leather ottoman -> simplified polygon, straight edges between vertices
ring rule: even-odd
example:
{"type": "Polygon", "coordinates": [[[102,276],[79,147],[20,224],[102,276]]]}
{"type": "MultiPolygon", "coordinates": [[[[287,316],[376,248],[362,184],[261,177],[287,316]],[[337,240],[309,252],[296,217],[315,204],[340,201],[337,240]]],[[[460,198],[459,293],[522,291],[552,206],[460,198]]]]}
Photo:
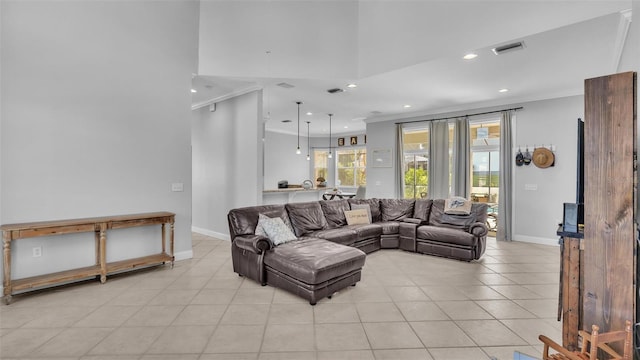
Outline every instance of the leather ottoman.
{"type": "Polygon", "coordinates": [[[318,238],[302,238],[302,239],[285,243],[266,251],[264,255],[265,283],[280,288],[307,299],[314,306],[318,300],[330,296],[335,292],[351,285],[355,285],[361,278],[361,270],[365,262],[366,254],[358,249],[318,238]]]}

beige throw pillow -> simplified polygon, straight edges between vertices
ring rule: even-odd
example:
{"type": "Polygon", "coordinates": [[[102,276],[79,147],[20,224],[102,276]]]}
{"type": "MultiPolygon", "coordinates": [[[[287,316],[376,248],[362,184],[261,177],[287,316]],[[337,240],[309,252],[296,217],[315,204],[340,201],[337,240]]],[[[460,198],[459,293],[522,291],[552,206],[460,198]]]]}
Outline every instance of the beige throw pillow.
{"type": "Polygon", "coordinates": [[[469,215],[471,211],[471,201],[461,197],[453,197],[445,200],[444,213],[452,215],[469,215]]]}
{"type": "Polygon", "coordinates": [[[344,212],[346,219],[348,225],[363,224],[370,224],[369,217],[368,213],[367,213],[366,209],[355,209],[357,210],[344,211],[344,212]]]}

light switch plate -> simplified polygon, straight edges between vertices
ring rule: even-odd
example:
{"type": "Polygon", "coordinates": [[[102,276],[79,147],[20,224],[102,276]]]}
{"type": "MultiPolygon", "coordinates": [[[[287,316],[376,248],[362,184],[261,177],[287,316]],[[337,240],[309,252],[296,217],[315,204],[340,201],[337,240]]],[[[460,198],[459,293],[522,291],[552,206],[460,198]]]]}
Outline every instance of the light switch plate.
{"type": "Polygon", "coordinates": [[[525,190],[530,191],[536,191],[537,189],[537,184],[525,184],[525,190]]]}
{"type": "Polygon", "coordinates": [[[184,188],[184,187],[183,183],[173,183],[172,182],[171,187],[172,192],[182,192],[184,188]]]}

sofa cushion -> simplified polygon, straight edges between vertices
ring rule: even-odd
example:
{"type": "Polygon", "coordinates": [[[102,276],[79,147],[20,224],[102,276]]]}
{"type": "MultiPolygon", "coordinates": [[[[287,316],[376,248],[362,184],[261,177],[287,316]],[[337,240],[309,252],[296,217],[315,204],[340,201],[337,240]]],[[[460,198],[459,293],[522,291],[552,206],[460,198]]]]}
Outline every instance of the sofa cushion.
{"type": "Polygon", "coordinates": [[[352,206],[355,204],[358,205],[362,205],[364,204],[369,205],[370,209],[372,222],[377,222],[382,221],[382,218],[380,210],[380,203],[378,199],[349,199],[348,201],[351,206],[351,209],[356,209],[352,206]]]}
{"type": "Polygon", "coordinates": [[[285,224],[289,223],[289,217],[284,205],[265,205],[261,206],[256,206],[239,208],[230,210],[228,214],[228,220],[231,239],[241,235],[255,234],[256,227],[259,219],[259,214],[263,214],[271,218],[276,217],[282,218],[285,224]]]}
{"type": "Polygon", "coordinates": [[[381,226],[382,230],[382,235],[391,235],[398,234],[399,232],[399,222],[395,221],[384,221],[376,223],[376,224],[381,226]]]}
{"type": "Polygon", "coordinates": [[[444,213],[445,205],[445,199],[435,199],[433,202],[429,219],[429,225],[436,226],[441,226],[463,230],[468,232],[472,224],[476,222],[484,223],[486,220],[487,203],[472,203],[470,215],[458,215],[446,214],[444,213]]]}
{"type": "Polygon", "coordinates": [[[296,236],[300,237],[318,230],[326,229],[328,225],[323,212],[319,201],[315,201],[311,202],[293,203],[284,204],[289,216],[296,236]]]}
{"type": "Polygon", "coordinates": [[[365,253],[355,248],[338,244],[325,240],[314,238],[307,238],[287,243],[266,252],[264,259],[265,265],[289,276],[308,284],[318,284],[358,269],[362,268],[365,262],[365,253]]]}
{"type": "Polygon", "coordinates": [[[401,220],[405,218],[409,218],[413,216],[414,211],[415,199],[380,199],[380,208],[382,215],[382,221],[396,221],[401,220]]]}
{"type": "Polygon", "coordinates": [[[473,234],[456,229],[442,226],[435,226],[426,225],[418,227],[416,237],[418,242],[422,239],[439,242],[467,246],[474,246],[476,243],[476,238],[473,234]]]}
{"type": "Polygon", "coordinates": [[[347,225],[347,222],[345,216],[344,211],[351,210],[347,199],[342,199],[340,200],[324,200],[320,201],[320,204],[329,228],[335,228],[347,225]]]}
{"type": "Polygon", "coordinates": [[[358,241],[372,238],[379,237],[382,233],[382,227],[379,222],[375,224],[365,224],[349,225],[346,227],[353,230],[356,232],[358,241]]]}
{"type": "Polygon", "coordinates": [[[357,240],[357,232],[354,230],[347,227],[343,227],[339,228],[319,230],[308,234],[310,236],[328,240],[337,243],[345,245],[353,245],[357,240]]]}
{"type": "Polygon", "coordinates": [[[433,201],[430,199],[415,199],[414,212],[412,218],[421,219],[419,220],[428,221],[433,201]]]}

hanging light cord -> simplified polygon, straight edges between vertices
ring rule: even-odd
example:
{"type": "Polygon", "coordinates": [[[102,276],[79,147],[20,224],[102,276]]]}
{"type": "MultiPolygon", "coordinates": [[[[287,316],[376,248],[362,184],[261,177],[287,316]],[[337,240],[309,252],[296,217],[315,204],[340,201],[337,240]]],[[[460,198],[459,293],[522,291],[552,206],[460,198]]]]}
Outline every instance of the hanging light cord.
{"type": "Polygon", "coordinates": [[[307,160],[310,160],[310,121],[306,121],[307,125],[307,141],[308,145],[307,154],[307,160]]]}
{"type": "Polygon", "coordinates": [[[332,125],[332,118],[333,114],[328,114],[329,116],[329,153],[328,158],[332,158],[332,153],[331,143],[332,137],[331,139],[332,133],[331,135],[332,125]]]}
{"type": "Polygon", "coordinates": [[[303,102],[297,101],[298,110],[297,119],[297,125],[298,129],[297,134],[297,147],[296,154],[300,154],[300,106],[302,103],[303,102]]]}

